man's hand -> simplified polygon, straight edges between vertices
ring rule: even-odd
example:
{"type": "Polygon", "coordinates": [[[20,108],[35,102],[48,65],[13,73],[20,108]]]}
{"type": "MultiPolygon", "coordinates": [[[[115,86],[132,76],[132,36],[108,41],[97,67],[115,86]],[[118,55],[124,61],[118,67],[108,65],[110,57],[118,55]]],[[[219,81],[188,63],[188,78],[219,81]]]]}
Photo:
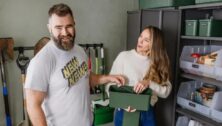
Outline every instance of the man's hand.
{"type": "Polygon", "coordinates": [[[144,80],[139,82],[134,86],[133,90],[137,93],[138,93],[138,94],[143,92],[143,91],[149,87],[149,84],[150,82],[146,80],[144,80]]]}
{"type": "Polygon", "coordinates": [[[120,75],[108,75],[107,78],[110,82],[115,83],[118,85],[116,86],[121,86],[125,84],[125,80],[126,81],[124,76],[120,75]]]}
{"type": "Polygon", "coordinates": [[[125,84],[125,77],[122,75],[97,75],[91,72],[90,75],[90,83],[91,87],[98,86],[96,85],[110,83],[115,83],[120,86],[125,84]]]}

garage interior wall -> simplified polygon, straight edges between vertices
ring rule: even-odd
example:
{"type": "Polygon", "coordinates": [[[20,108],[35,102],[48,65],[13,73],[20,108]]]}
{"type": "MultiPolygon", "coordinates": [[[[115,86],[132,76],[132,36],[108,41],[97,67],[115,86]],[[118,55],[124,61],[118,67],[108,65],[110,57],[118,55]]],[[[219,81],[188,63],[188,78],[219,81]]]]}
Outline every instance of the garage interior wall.
{"type": "MultiPolygon", "coordinates": [[[[119,52],[125,50],[126,47],[127,13],[128,10],[138,10],[138,0],[62,0],[64,1],[55,0],[0,0],[0,38],[9,37],[13,37],[15,42],[15,47],[22,46],[33,46],[41,37],[46,36],[50,36],[47,29],[48,13],[48,9],[54,4],[62,2],[69,5],[73,11],[76,23],[76,43],[103,43],[106,50],[106,60],[108,71],[111,66],[113,61],[119,52]]],[[[15,59],[12,61],[7,61],[5,66],[6,70],[7,82],[7,86],[9,91],[9,95],[10,113],[12,117],[13,126],[17,124],[22,120],[22,86],[20,76],[20,71],[17,66],[15,62],[18,52],[15,52],[15,59]]],[[[0,126],[4,126],[5,122],[4,105],[2,91],[0,89],[0,126]]],[[[25,51],[25,55],[32,57],[33,55],[33,51],[25,51]]],[[[2,83],[0,87],[2,89],[2,83]]]]}

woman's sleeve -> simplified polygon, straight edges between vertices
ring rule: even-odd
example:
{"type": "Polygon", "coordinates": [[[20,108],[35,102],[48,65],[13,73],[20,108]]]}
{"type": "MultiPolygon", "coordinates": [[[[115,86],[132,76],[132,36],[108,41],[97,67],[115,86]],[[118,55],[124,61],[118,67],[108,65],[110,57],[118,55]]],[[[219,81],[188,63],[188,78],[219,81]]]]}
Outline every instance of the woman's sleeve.
{"type": "MultiPolygon", "coordinates": [[[[110,73],[109,72],[110,75],[123,74],[123,60],[124,60],[121,52],[116,58],[113,63],[110,73]]],[[[106,85],[106,89],[105,89],[109,97],[109,89],[111,85],[115,85],[115,83],[109,83],[106,85]]]]}
{"type": "Polygon", "coordinates": [[[163,84],[161,85],[152,81],[150,81],[150,83],[149,88],[153,90],[152,91],[156,94],[158,95],[156,96],[163,98],[167,98],[169,95],[172,89],[172,85],[169,80],[167,81],[163,84]]]}
{"type": "Polygon", "coordinates": [[[123,60],[124,62],[123,55],[121,52],[116,58],[113,63],[111,70],[109,74],[122,74],[123,72],[123,62],[124,64],[123,60]]]}

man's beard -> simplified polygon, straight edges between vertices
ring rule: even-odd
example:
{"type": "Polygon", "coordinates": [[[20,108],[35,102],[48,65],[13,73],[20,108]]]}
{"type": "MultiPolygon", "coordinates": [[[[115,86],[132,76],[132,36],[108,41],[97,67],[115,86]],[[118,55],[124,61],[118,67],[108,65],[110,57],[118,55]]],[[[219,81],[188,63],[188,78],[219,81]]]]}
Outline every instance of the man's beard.
{"type": "Polygon", "coordinates": [[[73,37],[71,34],[67,34],[67,36],[65,36],[59,35],[57,39],[53,34],[54,33],[51,33],[52,39],[55,43],[58,48],[63,50],[66,51],[67,51],[73,48],[74,44],[75,37],[75,33],[73,37]],[[65,41],[62,39],[70,39],[67,41],[68,40],[65,41]]]}

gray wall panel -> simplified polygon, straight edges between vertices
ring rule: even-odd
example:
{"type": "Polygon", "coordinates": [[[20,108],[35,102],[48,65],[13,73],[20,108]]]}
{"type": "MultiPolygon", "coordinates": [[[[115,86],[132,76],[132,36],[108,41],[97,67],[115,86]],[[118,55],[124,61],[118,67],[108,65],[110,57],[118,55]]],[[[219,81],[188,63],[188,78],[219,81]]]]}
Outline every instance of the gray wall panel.
{"type": "Polygon", "coordinates": [[[140,34],[141,16],[141,11],[135,11],[131,12],[128,12],[127,21],[128,21],[127,24],[127,48],[128,50],[131,49],[135,48],[137,43],[138,38],[140,34]]]}
{"type": "MultiPolygon", "coordinates": [[[[104,43],[107,68],[107,72],[111,66],[113,61],[116,57],[118,53],[126,48],[127,14],[126,14],[128,10],[134,10],[138,9],[138,0],[62,0],[18,0],[0,0],[0,37],[13,37],[15,41],[15,46],[33,46],[41,37],[45,36],[49,36],[49,34],[46,26],[48,21],[48,9],[54,4],[63,2],[67,4],[71,7],[74,12],[76,23],[76,42],[81,43],[104,43]]],[[[7,75],[6,73],[7,78],[9,93],[10,109],[11,111],[13,124],[14,126],[19,123],[22,119],[22,87],[20,79],[20,71],[17,67],[14,59],[14,61],[8,61],[6,65],[7,75]]],[[[2,92],[2,85],[0,81],[0,126],[4,126],[5,122],[4,107],[2,92]]],[[[31,57],[33,56],[33,51],[26,51],[25,54],[31,57]]],[[[17,56],[17,52],[15,52],[15,57],[17,56]]]]}

